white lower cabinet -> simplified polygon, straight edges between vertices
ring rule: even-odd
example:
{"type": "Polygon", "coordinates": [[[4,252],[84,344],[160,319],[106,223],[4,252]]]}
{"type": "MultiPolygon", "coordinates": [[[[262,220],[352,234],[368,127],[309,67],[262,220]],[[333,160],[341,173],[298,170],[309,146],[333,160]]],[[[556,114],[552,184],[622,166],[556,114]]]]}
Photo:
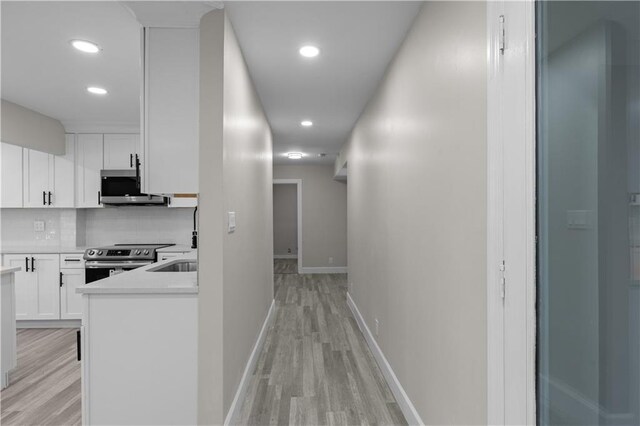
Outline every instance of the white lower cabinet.
{"type": "Polygon", "coordinates": [[[60,319],[82,319],[82,300],[81,295],[77,294],[75,290],[85,284],[85,271],[78,269],[61,269],[60,274],[61,281],[60,290],[60,319]]]}
{"type": "Polygon", "coordinates": [[[105,424],[112,425],[197,425],[197,395],[198,299],[197,294],[103,294],[88,293],[83,295],[83,311],[81,347],[83,425],[105,424]]]}
{"type": "Polygon", "coordinates": [[[59,254],[17,254],[13,255],[5,255],[3,263],[8,266],[22,266],[22,271],[15,273],[16,315],[16,320],[55,320],[60,319],[59,254]]]}

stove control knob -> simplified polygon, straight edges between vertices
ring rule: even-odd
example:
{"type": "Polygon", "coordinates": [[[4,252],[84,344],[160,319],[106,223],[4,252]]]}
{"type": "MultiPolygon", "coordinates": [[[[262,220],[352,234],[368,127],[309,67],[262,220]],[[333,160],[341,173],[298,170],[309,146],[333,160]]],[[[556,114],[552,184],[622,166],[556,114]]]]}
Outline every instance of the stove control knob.
{"type": "Polygon", "coordinates": [[[95,251],[93,250],[91,250],[87,253],[91,256],[95,254],[95,251]]]}
{"type": "Polygon", "coordinates": [[[98,250],[98,253],[96,254],[101,255],[104,253],[101,249],[99,252],[98,250]]]}
{"type": "Polygon", "coordinates": [[[149,250],[144,250],[144,255],[149,255],[149,250]]]}
{"type": "Polygon", "coordinates": [[[136,250],[135,254],[138,255],[142,254],[141,253],[141,250],[136,250]]]}

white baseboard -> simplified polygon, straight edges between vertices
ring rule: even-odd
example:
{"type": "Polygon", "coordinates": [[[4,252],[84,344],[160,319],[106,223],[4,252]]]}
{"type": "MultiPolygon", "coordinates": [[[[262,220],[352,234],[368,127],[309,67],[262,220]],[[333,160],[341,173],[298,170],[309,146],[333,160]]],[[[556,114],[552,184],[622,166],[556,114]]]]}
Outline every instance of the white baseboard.
{"type": "Polygon", "coordinates": [[[345,274],[349,271],[347,267],[302,267],[300,273],[305,274],[345,274]]]}
{"type": "Polygon", "coordinates": [[[568,384],[550,377],[544,377],[540,379],[547,385],[549,394],[549,401],[542,401],[543,408],[558,412],[561,417],[565,417],[578,424],[599,424],[603,418],[606,424],[613,425],[626,425],[636,423],[632,413],[610,413],[596,401],[591,400],[568,384]]]}
{"type": "Polygon", "coordinates": [[[237,424],[237,420],[248,389],[251,378],[252,372],[255,368],[264,344],[269,326],[272,320],[275,309],[275,300],[272,300],[272,302],[248,361],[245,368],[236,393],[228,412],[224,422],[225,426],[233,424],[237,424]]]}
{"type": "Polygon", "coordinates": [[[425,425],[418,413],[395,374],[390,365],[365,322],[350,294],[351,293],[347,293],[347,303],[356,321],[386,380],[403,414],[409,425],[425,425]]]}
{"type": "Polygon", "coordinates": [[[16,320],[16,329],[27,328],[81,328],[81,320],[79,319],[75,320],[72,319],[68,320],[16,320]]]}
{"type": "Polygon", "coordinates": [[[299,255],[295,254],[288,254],[278,255],[274,254],[273,258],[276,259],[297,259],[299,255]]]}

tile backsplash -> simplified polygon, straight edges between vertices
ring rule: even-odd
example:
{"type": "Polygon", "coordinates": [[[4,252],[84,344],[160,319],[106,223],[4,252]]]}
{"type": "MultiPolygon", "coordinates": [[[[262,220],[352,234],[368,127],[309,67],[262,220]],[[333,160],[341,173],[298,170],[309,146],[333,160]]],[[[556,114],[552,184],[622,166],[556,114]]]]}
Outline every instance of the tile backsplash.
{"type": "Polygon", "coordinates": [[[19,247],[30,247],[34,246],[51,247],[92,246],[107,245],[117,243],[145,243],[166,242],[180,244],[190,244],[191,231],[193,226],[193,208],[144,207],[120,207],[116,208],[90,209],[0,209],[0,237],[2,246],[19,247]],[[36,221],[44,222],[44,231],[36,231],[34,225],[36,221]]]}

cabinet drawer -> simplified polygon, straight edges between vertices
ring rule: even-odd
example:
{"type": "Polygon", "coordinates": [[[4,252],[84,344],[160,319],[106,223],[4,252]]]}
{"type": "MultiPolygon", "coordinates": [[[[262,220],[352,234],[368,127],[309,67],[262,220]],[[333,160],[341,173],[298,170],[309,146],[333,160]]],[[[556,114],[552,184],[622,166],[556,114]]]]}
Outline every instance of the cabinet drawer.
{"type": "Polygon", "coordinates": [[[83,258],[83,253],[77,253],[69,254],[62,253],[60,256],[60,268],[75,269],[83,269],[85,265],[85,262],[83,258]]]}

